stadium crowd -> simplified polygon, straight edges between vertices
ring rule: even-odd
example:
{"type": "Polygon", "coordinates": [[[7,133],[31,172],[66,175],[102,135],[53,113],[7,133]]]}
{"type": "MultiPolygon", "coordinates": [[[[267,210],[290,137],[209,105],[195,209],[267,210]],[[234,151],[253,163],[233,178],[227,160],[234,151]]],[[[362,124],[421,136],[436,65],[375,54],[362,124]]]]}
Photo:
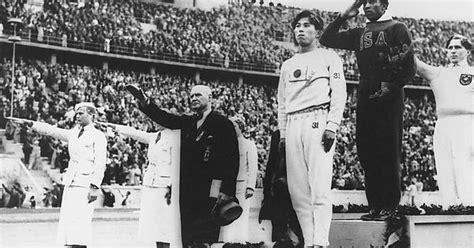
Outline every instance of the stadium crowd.
{"type": "MultiPolygon", "coordinates": [[[[128,0],[112,1],[101,0],[87,1],[83,4],[71,1],[46,1],[42,10],[36,12],[25,8],[22,1],[8,0],[0,8],[5,33],[12,32],[7,24],[8,17],[20,17],[23,22],[22,37],[30,41],[70,47],[153,58],[224,67],[274,72],[278,70],[282,62],[293,54],[294,50],[275,41],[291,42],[291,33],[289,21],[299,9],[280,5],[262,6],[246,1],[242,3],[208,10],[193,8],[178,8],[168,4],[159,4],[128,0]]],[[[448,37],[455,33],[471,37],[472,22],[406,18],[399,19],[407,25],[415,41],[415,48],[423,61],[433,65],[445,65],[448,61],[444,53],[438,52],[445,43],[448,37]]],[[[343,59],[347,78],[358,80],[358,68],[353,53],[345,51],[338,51],[343,59]]],[[[338,13],[316,10],[326,24],[331,22],[338,13]]],[[[362,25],[365,19],[362,15],[347,22],[347,27],[362,25]]]]}
{"type": "MultiPolygon", "coordinates": [[[[257,1],[235,1],[240,4],[206,10],[194,8],[178,8],[168,4],[159,4],[128,0],[61,1],[45,1],[43,8],[34,10],[25,5],[25,1],[7,0],[0,3],[0,38],[13,34],[8,21],[10,17],[19,17],[23,23],[20,33],[24,40],[60,46],[174,61],[248,70],[278,72],[281,62],[293,55],[294,51],[288,42],[292,42],[289,22],[300,9],[279,5],[265,6],[251,3],[257,1]]],[[[138,111],[132,98],[124,89],[125,84],[139,83],[159,105],[177,113],[190,113],[187,100],[189,89],[197,82],[191,77],[162,74],[145,74],[132,71],[104,70],[86,66],[63,64],[50,65],[40,60],[25,61],[20,59],[16,63],[15,80],[15,116],[48,122],[69,129],[73,124],[74,115],[73,106],[80,101],[93,101],[98,107],[101,121],[129,125],[139,129],[151,131],[155,129],[154,124],[138,111]]],[[[235,82],[209,81],[203,83],[213,86],[214,108],[228,116],[243,115],[248,125],[243,134],[257,144],[259,172],[256,186],[261,188],[267,160],[271,132],[277,128],[276,111],[276,90],[266,85],[248,84],[239,85],[235,82]]],[[[417,94],[407,96],[402,149],[402,177],[404,190],[415,183],[425,191],[433,191],[437,189],[432,137],[436,118],[433,98],[417,94]]],[[[332,188],[350,190],[364,188],[364,173],[356,156],[355,135],[355,122],[356,88],[351,86],[342,123],[338,136],[332,182],[332,188]]],[[[398,18],[411,30],[417,53],[421,60],[432,65],[446,65],[448,61],[442,48],[449,36],[455,33],[471,38],[472,22],[406,18],[398,18]]],[[[123,137],[110,130],[105,130],[108,135],[108,157],[103,184],[140,185],[143,167],[146,163],[146,145],[123,137]]],[[[24,161],[34,170],[38,155],[48,158],[51,163],[62,171],[66,168],[69,158],[66,145],[57,140],[42,136],[17,128],[19,142],[23,143],[24,161]]],[[[10,113],[11,61],[1,57],[0,66],[0,128],[7,126],[6,116],[10,113]]],[[[346,79],[358,80],[358,67],[353,52],[337,51],[343,60],[346,79]]],[[[17,205],[17,199],[28,199],[23,188],[19,185],[2,187],[3,196],[6,192],[14,196],[8,205],[12,207],[17,205]]],[[[337,13],[315,9],[326,25],[336,17],[337,13]]],[[[365,19],[362,15],[347,21],[346,28],[362,25],[365,19]]],[[[57,197],[53,188],[45,199],[45,205],[57,205],[57,197]]],[[[414,84],[422,82],[414,79],[414,84]]]]}
{"type": "MultiPolygon", "coordinates": [[[[15,100],[14,116],[43,121],[69,129],[73,124],[74,113],[73,106],[80,101],[93,101],[98,107],[100,121],[129,125],[142,130],[152,131],[156,126],[136,108],[134,99],[124,89],[125,85],[131,83],[139,83],[158,105],[177,113],[189,113],[188,94],[190,88],[197,82],[191,77],[162,74],[142,74],[131,71],[105,70],[83,66],[67,64],[48,65],[40,60],[20,61],[16,67],[15,100]]],[[[204,83],[213,87],[214,109],[228,116],[240,115],[244,116],[247,126],[243,133],[256,143],[258,151],[259,173],[257,186],[261,186],[268,154],[271,132],[277,128],[276,111],[276,90],[268,86],[258,86],[250,84],[239,85],[235,82],[209,81],[204,83]]],[[[417,177],[424,185],[424,190],[436,191],[435,172],[432,144],[435,116],[433,99],[426,97],[407,97],[406,102],[403,148],[403,160],[402,169],[404,178],[408,183],[411,177],[417,177]]],[[[355,135],[355,122],[356,88],[352,87],[347,102],[343,120],[338,136],[333,175],[333,188],[342,189],[364,189],[363,171],[356,156],[355,135]]],[[[104,184],[136,185],[140,184],[141,170],[146,163],[146,146],[135,141],[118,135],[110,130],[105,130],[108,134],[108,158],[104,184]]],[[[62,170],[67,166],[68,157],[65,145],[55,140],[30,134],[25,140],[32,143],[38,141],[42,156],[48,157],[54,165],[62,170]]],[[[4,127],[6,123],[5,116],[9,116],[10,80],[8,69],[11,63],[4,58],[2,65],[3,77],[1,107],[0,125],[4,127]]]]}

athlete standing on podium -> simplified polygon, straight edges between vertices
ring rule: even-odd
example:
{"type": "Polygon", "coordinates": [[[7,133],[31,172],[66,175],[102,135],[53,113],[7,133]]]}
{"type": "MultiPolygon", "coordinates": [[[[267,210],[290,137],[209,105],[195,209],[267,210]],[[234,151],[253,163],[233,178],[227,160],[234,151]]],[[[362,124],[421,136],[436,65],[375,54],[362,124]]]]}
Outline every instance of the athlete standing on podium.
{"type": "Polygon", "coordinates": [[[474,67],[469,66],[467,58],[472,51],[472,45],[465,36],[455,35],[450,38],[446,44],[447,54],[451,64],[447,67],[436,67],[428,65],[416,58],[417,71],[419,75],[429,81],[435,97],[437,115],[438,119],[436,123],[434,137],[434,152],[439,190],[442,196],[444,209],[452,205],[462,204],[468,206],[474,206],[474,169],[473,165],[474,155],[474,67]]]}
{"type": "Polygon", "coordinates": [[[286,148],[288,186],[292,203],[302,229],[305,247],[324,247],[329,245],[329,229],[332,217],[331,186],[333,157],[335,148],[335,138],[342,116],[346,100],[346,82],[344,76],[342,61],[335,52],[317,47],[317,40],[323,28],[323,20],[310,11],[304,11],[297,15],[292,24],[294,33],[295,43],[298,47],[298,53],[282,64],[278,92],[278,125],[281,133],[280,150],[284,153],[286,148]]]}

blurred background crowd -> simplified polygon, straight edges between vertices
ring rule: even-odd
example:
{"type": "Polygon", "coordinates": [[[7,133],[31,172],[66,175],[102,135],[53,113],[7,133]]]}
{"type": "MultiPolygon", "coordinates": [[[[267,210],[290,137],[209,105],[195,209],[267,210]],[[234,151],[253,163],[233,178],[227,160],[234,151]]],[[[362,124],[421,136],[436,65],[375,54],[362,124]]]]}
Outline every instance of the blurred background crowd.
{"type": "MultiPolygon", "coordinates": [[[[0,8],[4,33],[12,33],[11,28],[7,24],[8,17],[19,17],[22,21],[21,37],[28,41],[105,52],[207,65],[250,70],[277,72],[282,62],[292,56],[294,49],[284,44],[291,42],[291,20],[300,10],[296,8],[273,4],[260,6],[249,1],[243,1],[238,4],[207,10],[195,8],[178,8],[170,4],[159,4],[128,0],[96,0],[83,3],[74,1],[60,1],[54,0],[46,1],[41,11],[34,11],[23,7],[23,1],[5,0],[0,8]]],[[[397,18],[407,25],[416,43],[415,47],[421,60],[433,65],[445,65],[449,62],[442,49],[450,35],[456,33],[471,37],[472,22],[406,18],[397,18]]],[[[358,78],[358,67],[353,53],[348,51],[337,51],[343,59],[347,76],[355,80],[358,78]]],[[[327,25],[336,17],[338,13],[314,9],[327,25]]],[[[354,27],[363,25],[366,19],[360,15],[348,21],[345,27],[354,27]]]]}
{"type": "MultiPolygon", "coordinates": [[[[289,23],[298,9],[281,5],[259,6],[249,3],[205,10],[193,8],[178,8],[168,4],[156,4],[125,0],[115,1],[97,0],[84,3],[52,0],[46,2],[39,12],[24,7],[23,1],[7,0],[0,3],[0,35],[7,36],[13,32],[7,22],[10,17],[20,17],[23,23],[19,32],[24,41],[88,50],[220,67],[271,72],[277,73],[282,62],[295,52],[291,45],[291,29],[289,23]]],[[[193,76],[158,73],[143,73],[132,70],[106,69],[85,65],[61,63],[52,64],[40,59],[20,59],[16,60],[14,89],[15,95],[14,116],[34,120],[42,121],[65,128],[72,128],[74,116],[73,106],[80,101],[93,101],[98,107],[100,121],[129,125],[142,130],[153,131],[156,126],[137,109],[135,100],[124,90],[126,84],[135,83],[144,88],[157,104],[175,113],[189,113],[188,92],[197,82],[193,76]]],[[[243,134],[257,144],[259,173],[256,187],[261,187],[267,161],[271,132],[277,128],[275,87],[254,82],[239,83],[225,80],[209,80],[198,82],[213,87],[214,109],[228,116],[243,115],[247,124],[243,134]]],[[[434,101],[430,93],[419,91],[413,94],[407,94],[403,141],[402,174],[405,188],[414,180],[422,183],[423,191],[437,191],[432,139],[436,118],[434,101]]],[[[53,166],[63,171],[69,159],[66,145],[49,137],[40,136],[24,128],[11,126],[4,117],[9,116],[12,83],[10,59],[0,56],[0,128],[6,128],[9,135],[23,144],[24,161],[30,169],[34,169],[39,157],[46,157],[53,166]]],[[[355,111],[357,86],[350,86],[342,124],[338,135],[333,174],[333,189],[364,189],[364,174],[356,155],[355,136],[355,111]]],[[[471,37],[472,22],[431,20],[427,19],[397,18],[408,26],[415,41],[415,48],[420,59],[432,65],[446,65],[448,61],[442,48],[449,36],[455,33],[471,37]]],[[[142,170],[147,162],[145,145],[107,130],[103,130],[108,133],[107,166],[103,184],[140,185],[142,170]]],[[[358,80],[358,68],[353,52],[337,51],[343,59],[346,78],[350,80],[358,80]]],[[[318,10],[314,10],[328,23],[336,17],[337,13],[318,10]]],[[[349,21],[345,27],[355,27],[363,24],[365,20],[360,16],[349,21]]],[[[423,84],[422,80],[416,79],[411,84],[423,84]]]]}
{"type": "MultiPolygon", "coordinates": [[[[73,106],[80,101],[93,101],[98,107],[100,121],[129,125],[142,130],[154,131],[154,124],[139,111],[134,100],[124,88],[127,83],[139,83],[157,104],[175,113],[190,113],[188,94],[192,86],[196,84],[195,79],[191,77],[160,74],[138,74],[132,71],[105,70],[78,65],[58,64],[52,66],[40,61],[24,61],[18,65],[14,116],[45,122],[65,128],[72,128],[74,116],[73,106]]],[[[245,118],[247,126],[243,133],[257,144],[259,167],[258,187],[261,185],[268,154],[271,132],[277,129],[276,108],[276,89],[270,86],[249,84],[239,85],[235,82],[213,81],[203,81],[213,88],[214,109],[228,116],[241,115],[245,118]]],[[[426,184],[424,190],[436,190],[436,185],[433,178],[435,174],[432,144],[432,138],[436,116],[432,97],[415,95],[406,98],[405,125],[403,144],[403,175],[421,177],[426,184]]],[[[356,87],[349,87],[353,93],[349,94],[338,138],[334,167],[333,187],[340,189],[363,189],[363,173],[356,155],[355,136],[356,87]]],[[[146,162],[146,145],[104,130],[109,133],[108,164],[104,180],[105,184],[115,183],[123,185],[139,185],[140,170],[146,162]]],[[[66,145],[49,137],[37,135],[19,127],[19,140],[29,146],[40,146],[40,156],[46,156],[58,168],[62,170],[67,166],[68,157],[66,145]]],[[[10,107],[10,89],[8,85],[3,88],[1,103],[2,114],[0,125],[5,126],[10,107]]],[[[8,67],[9,61],[5,60],[2,64],[8,67]]],[[[31,149],[24,149],[27,153],[31,149]]]]}

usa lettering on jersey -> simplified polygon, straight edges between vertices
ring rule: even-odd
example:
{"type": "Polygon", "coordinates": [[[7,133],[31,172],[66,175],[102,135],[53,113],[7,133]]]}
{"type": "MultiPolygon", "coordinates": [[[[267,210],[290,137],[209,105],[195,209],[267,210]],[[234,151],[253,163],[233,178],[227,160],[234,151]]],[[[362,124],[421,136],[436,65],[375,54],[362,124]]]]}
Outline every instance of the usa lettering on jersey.
{"type": "Polygon", "coordinates": [[[376,32],[368,31],[363,34],[360,39],[361,39],[360,44],[360,51],[370,48],[375,45],[375,46],[380,47],[384,47],[388,46],[386,42],[386,35],[384,31],[376,32]],[[376,38],[375,43],[373,39],[376,35],[376,38]]]}

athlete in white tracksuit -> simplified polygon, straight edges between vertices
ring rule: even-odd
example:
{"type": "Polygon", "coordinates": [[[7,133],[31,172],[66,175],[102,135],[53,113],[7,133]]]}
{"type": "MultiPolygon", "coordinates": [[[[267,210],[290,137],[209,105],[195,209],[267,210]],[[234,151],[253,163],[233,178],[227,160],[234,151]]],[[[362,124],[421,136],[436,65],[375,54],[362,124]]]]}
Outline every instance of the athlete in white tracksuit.
{"type": "Polygon", "coordinates": [[[438,119],[436,124],[434,136],[434,152],[439,190],[443,201],[443,207],[446,208],[451,205],[463,204],[473,206],[474,184],[473,185],[474,172],[474,78],[474,68],[468,65],[467,58],[472,46],[464,37],[455,36],[448,40],[447,49],[451,64],[447,67],[433,67],[416,59],[418,74],[429,81],[435,97],[437,115],[438,119]]]}
{"type": "Polygon", "coordinates": [[[292,25],[299,49],[297,54],[283,63],[278,88],[278,114],[279,128],[281,133],[280,148],[286,147],[287,174],[289,191],[293,205],[303,232],[305,247],[321,247],[329,245],[328,237],[332,214],[332,203],[330,198],[335,134],[339,126],[346,100],[346,84],[341,60],[334,51],[317,48],[316,41],[323,24],[321,19],[308,11],[302,11],[295,19],[292,25]]]}
{"type": "Polygon", "coordinates": [[[118,133],[143,143],[148,144],[148,164],[144,171],[143,182],[139,220],[138,239],[142,242],[150,244],[155,243],[158,248],[173,247],[181,247],[181,241],[179,233],[180,228],[177,192],[176,187],[177,183],[176,180],[179,176],[179,172],[174,168],[179,167],[180,131],[161,128],[159,131],[151,133],[135,129],[129,126],[112,124],[108,123],[107,125],[114,127],[118,133]],[[169,201],[165,198],[171,185],[173,185],[173,192],[169,201]]]}
{"type": "Polygon", "coordinates": [[[233,117],[229,119],[234,123],[238,140],[239,147],[240,163],[236,186],[236,196],[243,211],[240,217],[230,224],[221,228],[220,241],[232,243],[239,243],[244,244],[249,241],[249,225],[250,203],[250,198],[253,196],[255,189],[257,174],[258,155],[256,146],[254,142],[243,137],[241,130],[244,126],[244,119],[233,117]]]}

